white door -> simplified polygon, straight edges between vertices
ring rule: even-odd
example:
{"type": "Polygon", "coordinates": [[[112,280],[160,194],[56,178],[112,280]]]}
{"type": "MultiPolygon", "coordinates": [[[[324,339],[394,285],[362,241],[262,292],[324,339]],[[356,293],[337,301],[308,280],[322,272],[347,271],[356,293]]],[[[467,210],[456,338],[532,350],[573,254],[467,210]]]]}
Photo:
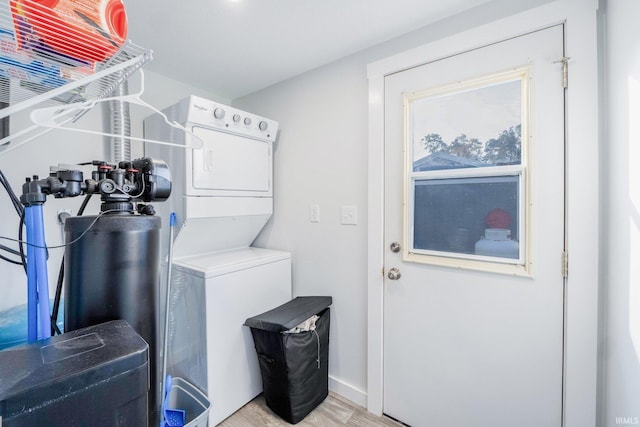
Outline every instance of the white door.
{"type": "Polygon", "coordinates": [[[562,83],[563,28],[559,25],[413,68],[385,78],[385,188],[384,413],[412,426],[540,427],[561,426],[563,358],[564,143],[564,91],[562,83]]]}

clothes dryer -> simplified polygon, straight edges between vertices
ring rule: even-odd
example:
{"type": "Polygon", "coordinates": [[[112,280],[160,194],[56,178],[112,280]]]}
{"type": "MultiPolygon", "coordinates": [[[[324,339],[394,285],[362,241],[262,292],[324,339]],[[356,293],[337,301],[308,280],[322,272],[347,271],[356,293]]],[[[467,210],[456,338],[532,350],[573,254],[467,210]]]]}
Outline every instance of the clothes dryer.
{"type": "MultiPolygon", "coordinates": [[[[286,252],[250,246],[273,213],[273,146],[278,130],[278,123],[266,118],[192,95],[163,111],[167,119],[155,114],[144,121],[145,138],[169,141],[181,147],[145,143],[145,154],[166,161],[172,172],[172,196],[157,208],[165,226],[172,211],[176,214],[172,267],[167,360],[169,373],[184,378],[207,393],[210,401],[209,426],[215,425],[247,403],[262,391],[261,377],[250,331],[242,325],[247,318],[285,303],[291,298],[291,255],[286,252]],[[171,126],[170,122],[179,123],[190,132],[185,133],[171,126]]],[[[161,239],[165,266],[169,237],[161,239]]]]}

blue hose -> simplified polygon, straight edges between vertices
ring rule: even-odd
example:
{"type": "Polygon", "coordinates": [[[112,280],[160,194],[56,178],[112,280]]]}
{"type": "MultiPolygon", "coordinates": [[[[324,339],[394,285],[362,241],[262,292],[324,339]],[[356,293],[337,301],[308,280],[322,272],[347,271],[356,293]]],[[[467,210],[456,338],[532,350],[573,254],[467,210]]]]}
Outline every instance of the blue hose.
{"type": "Polygon", "coordinates": [[[27,241],[27,270],[28,298],[27,315],[28,319],[27,328],[27,338],[29,343],[34,343],[37,339],[37,334],[38,330],[37,323],[37,279],[35,257],[35,247],[31,244],[34,233],[33,228],[33,214],[31,206],[25,206],[25,222],[27,241]]]}
{"type": "Polygon", "coordinates": [[[44,223],[43,208],[42,204],[37,204],[33,206],[33,218],[34,222],[33,226],[36,256],[36,272],[38,287],[38,298],[40,333],[38,338],[47,338],[51,337],[51,318],[49,302],[49,290],[48,283],[47,258],[44,228],[44,223]]]}
{"type": "Polygon", "coordinates": [[[44,222],[42,205],[25,206],[25,221],[27,237],[27,271],[28,293],[28,342],[34,342],[39,338],[49,338],[51,334],[51,326],[47,268],[46,261],[46,252],[44,234],[44,222]]]}

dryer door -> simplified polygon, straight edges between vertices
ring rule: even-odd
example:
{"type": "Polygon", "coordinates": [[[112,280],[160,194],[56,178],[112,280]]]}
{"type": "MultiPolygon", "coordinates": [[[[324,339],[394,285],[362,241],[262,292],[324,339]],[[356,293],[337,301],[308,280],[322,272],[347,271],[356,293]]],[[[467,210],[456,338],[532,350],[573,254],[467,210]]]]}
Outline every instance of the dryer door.
{"type": "Polygon", "coordinates": [[[206,128],[193,126],[193,132],[203,140],[203,149],[193,150],[192,159],[192,183],[194,190],[206,190],[206,195],[227,196],[260,196],[269,197],[272,193],[272,143],[268,141],[263,141],[226,133],[206,128]]]}

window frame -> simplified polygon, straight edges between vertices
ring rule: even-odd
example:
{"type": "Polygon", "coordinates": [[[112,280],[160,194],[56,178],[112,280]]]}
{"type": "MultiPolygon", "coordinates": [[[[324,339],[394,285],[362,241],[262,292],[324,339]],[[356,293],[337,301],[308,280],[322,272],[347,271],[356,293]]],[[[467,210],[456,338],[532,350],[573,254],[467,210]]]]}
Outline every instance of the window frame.
{"type": "Polygon", "coordinates": [[[531,66],[523,66],[485,76],[414,92],[403,94],[404,133],[403,137],[404,151],[404,181],[403,246],[402,257],[405,262],[420,263],[453,268],[486,271],[505,274],[531,277],[532,273],[530,215],[529,210],[531,206],[529,176],[529,147],[531,138],[530,131],[530,87],[532,76],[531,66]],[[509,82],[520,79],[521,85],[521,143],[520,164],[421,171],[413,172],[414,156],[413,149],[414,141],[412,123],[412,103],[417,100],[438,96],[444,96],[509,82]],[[415,189],[417,181],[432,180],[499,177],[514,176],[519,177],[518,188],[518,228],[519,258],[515,259],[453,252],[419,249],[414,248],[414,225],[415,189]]]}

